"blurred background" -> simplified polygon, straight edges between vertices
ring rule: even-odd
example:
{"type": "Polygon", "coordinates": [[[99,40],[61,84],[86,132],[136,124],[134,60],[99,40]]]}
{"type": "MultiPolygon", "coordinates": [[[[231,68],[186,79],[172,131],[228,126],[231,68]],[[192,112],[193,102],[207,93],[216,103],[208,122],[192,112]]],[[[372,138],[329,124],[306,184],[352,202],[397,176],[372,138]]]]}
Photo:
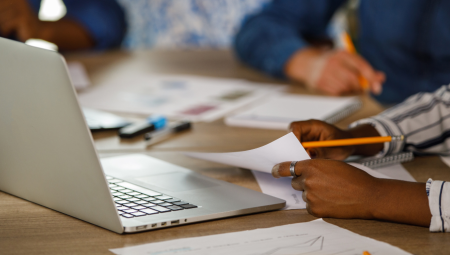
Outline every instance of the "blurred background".
{"type": "MultiPolygon", "coordinates": [[[[116,0],[125,11],[128,28],[121,47],[129,49],[156,48],[196,48],[200,47],[215,48],[228,48],[232,42],[233,35],[237,32],[244,18],[248,15],[258,11],[271,0],[217,0],[213,1],[207,0],[191,0],[187,1],[167,0],[116,0]]],[[[42,0],[38,19],[45,21],[55,21],[61,19],[67,12],[66,8],[61,0],[42,0]]]]}

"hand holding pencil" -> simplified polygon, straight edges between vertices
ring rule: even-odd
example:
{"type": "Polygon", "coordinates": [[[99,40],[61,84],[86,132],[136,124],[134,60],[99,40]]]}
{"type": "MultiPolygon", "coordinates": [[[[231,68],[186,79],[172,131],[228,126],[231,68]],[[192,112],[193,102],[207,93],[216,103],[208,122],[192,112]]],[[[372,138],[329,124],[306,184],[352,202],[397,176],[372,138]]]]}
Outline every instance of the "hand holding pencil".
{"type": "Polygon", "coordinates": [[[380,137],[380,134],[371,125],[365,125],[349,130],[342,130],[334,126],[324,122],[316,120],[293,122],[291,125],[291,130],[303,145],[311,158],[323,158],[328,159],[343,160],[351,155],[356,155],[371,156],[376,154],[383,149],[384,143],[393,138],[390,137],[380,137]]]}
{"type": "Polygon", "coordinates": [[[284,70],[285,74],[291,79],[299,81],[312,88],[334,96],[362,94],[369,89],[373,94],[380,94],[385,80],[385,76],[383,72],[376,70],[370,63],[357,53],[353,44],[348,35],[341,38],[347,40],[342,44],[347,46],[343,49],[339,49],[327,48],[313,45],[302,48],[295,52],[286,63],[284,70]]]}

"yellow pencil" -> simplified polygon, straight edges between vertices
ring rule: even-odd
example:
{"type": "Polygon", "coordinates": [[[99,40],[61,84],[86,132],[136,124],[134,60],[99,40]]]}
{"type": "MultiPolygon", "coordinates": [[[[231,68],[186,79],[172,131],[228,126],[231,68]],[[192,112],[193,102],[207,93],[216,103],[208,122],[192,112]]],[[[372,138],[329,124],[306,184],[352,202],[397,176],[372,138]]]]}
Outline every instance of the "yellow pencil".
{"type": "MultiPolygon", "coordinates": [[[[341,39],[345,49],[349,52],[353,54],[357,54],[357,52],[355,47],[350,37],[347,32],[344,31],[341,36],[341,39]]],[[[364,90],[368,90],[369,88],[369,83],[366,78],[361,75],[360,74],[359,81],[359,82],[361,86],[364,90]]]]}
{"type": "Polygon", "coordinates": [[[388,142],[395,141],[400,141],[404,139],[404,137],[402,136],[386,136],[380,137],[382,136],[378,137],[366,137],[360,138],[344,139],[330,140],[322,141],[304,142],[303,141],[302,146],[306,148],[321,147],[329,147],[348,146],[352,145],[371,144],[388,142]]]}

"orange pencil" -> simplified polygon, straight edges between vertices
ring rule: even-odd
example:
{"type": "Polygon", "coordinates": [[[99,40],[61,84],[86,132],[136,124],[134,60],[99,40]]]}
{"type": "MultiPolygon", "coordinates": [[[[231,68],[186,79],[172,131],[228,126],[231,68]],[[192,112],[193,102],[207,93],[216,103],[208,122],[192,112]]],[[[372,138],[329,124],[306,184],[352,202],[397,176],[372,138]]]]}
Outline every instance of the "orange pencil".
{"type": "MultiPolygon", "coordinates": [[[[357,54],[356,48],[355,47],[350,37],[347,32],[344,31],[341,36],[341,39],[345,49],[349,52],[353,54],[357,54]]],[[[366,78],[361,75],[359,78],[359,82],[361,86],[364,90],[368,90],[369,88],[369,83],[366,78]]]]}
{"type": "Polygon", "coordinates": [[[388,142],[395,141],[400,141],[404,139],[404,137],[402,136],[386,136],[380,137],[382,136],[378,137],[368,137],[358,138],[346,139],[330,140],[322,141],[304,142],[303,141],[302,146],[306,148],[321,147],[329,147],[348,146],[352,145],[371,144],[388,142]]]}
{"type": "Polygon", "coordinates": [[[363,251],[363,255],[372,255],[367,251],[363,251]]]}

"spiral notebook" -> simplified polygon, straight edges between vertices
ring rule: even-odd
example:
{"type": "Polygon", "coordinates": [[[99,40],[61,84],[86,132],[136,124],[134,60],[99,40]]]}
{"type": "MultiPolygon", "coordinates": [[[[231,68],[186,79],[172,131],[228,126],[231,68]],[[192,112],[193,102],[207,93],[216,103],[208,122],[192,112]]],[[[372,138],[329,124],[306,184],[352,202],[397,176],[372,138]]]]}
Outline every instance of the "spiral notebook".
{"type": "Polygon", "coordinates": [[[383,157],[370,157],[366,158],[356,157],[350,157],[344,161],[348,162],[352,162],[361,164],[368,167],[372,169],[375,169],[384,167],[395,164],[402,163],[410,161],[414,159],[414,155],[413,152],[402,152],[400,153],[383,157]]]}
{"type": "Polygon", "coordinates": [[[362,103],[358,97],[336,97],[316,96],[304,95],[280,94],[267,99],[262,103],[253,106],[243,111],[225,118],[225,123],[230,126],[236,126],[257,128],[287,130],[291,122],[312,119],[316,119],[325,121],[329,123],[334,123],[353,113],[361,107],[362,103]]]}

